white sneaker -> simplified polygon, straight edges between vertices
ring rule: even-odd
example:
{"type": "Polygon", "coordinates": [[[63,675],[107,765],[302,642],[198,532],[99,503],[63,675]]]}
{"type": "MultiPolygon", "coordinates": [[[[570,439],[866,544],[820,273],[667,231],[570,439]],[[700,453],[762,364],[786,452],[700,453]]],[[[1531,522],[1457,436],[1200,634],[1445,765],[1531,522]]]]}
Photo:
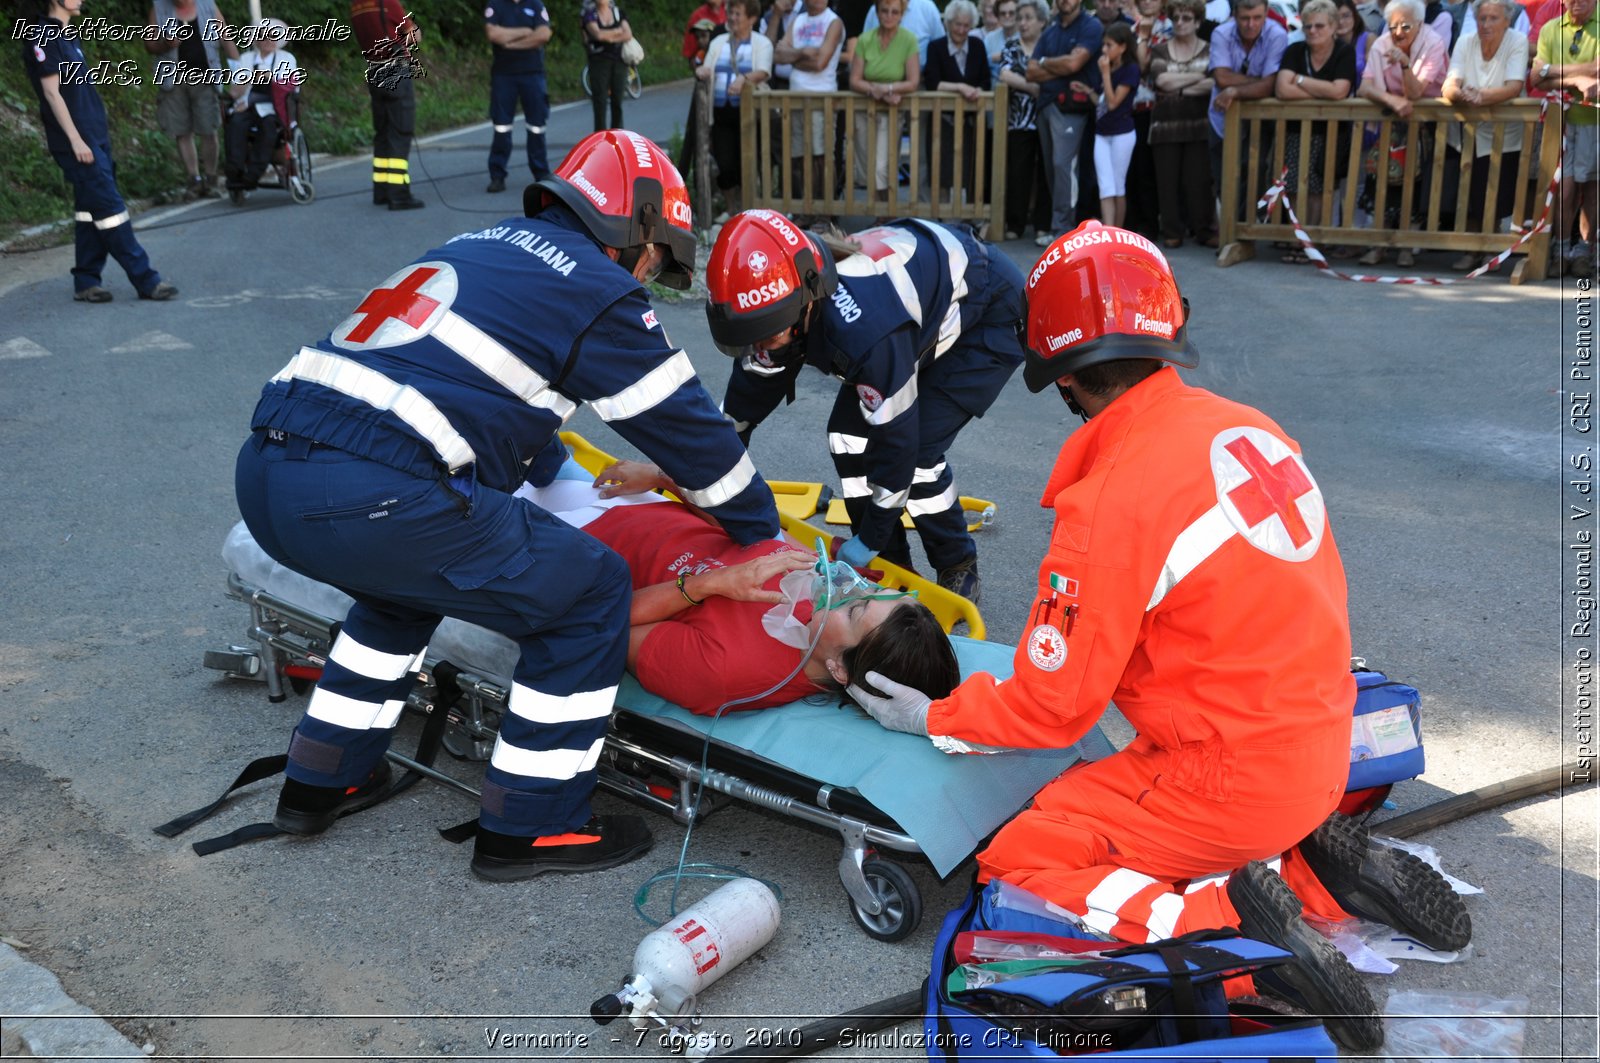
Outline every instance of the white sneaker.
{"type": "Polygon", "coordinates": [[[1045,233],[1040,233],[1035,238],[1035,245],[1042,248],[1050,246],[1056,238],[1053,234],[1045,233]]]}

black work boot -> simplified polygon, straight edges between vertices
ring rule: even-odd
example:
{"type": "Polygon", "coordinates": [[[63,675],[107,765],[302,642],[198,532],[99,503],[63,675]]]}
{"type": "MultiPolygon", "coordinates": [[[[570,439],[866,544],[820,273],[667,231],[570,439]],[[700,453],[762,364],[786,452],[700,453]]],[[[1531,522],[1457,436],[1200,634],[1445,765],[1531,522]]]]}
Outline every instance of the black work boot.
{"type": "Polygon", "coordinates": [[[1384,1030],[1375,1002],[1350,963],[1333,945],[1302,920],[1302,904],[1281,878],[1264,864],[1253,860],[1228,880],[1228,896],[1239,916],[1241,932],[1250,938],[1278,946],[1294,955],[1294,962],[1253,973],[1257,990],[1283,999],[1322,1019],[1331,1037],[1345,1048],[1359,1052],[1374,1051],[1383,1044],[1384,1030]]]}
{"type": "Polygon", "coordinates": [[[387,792],[391,774],[387,760],[381,760],[364,782],[354,787],[318,787],[286,778],[272,823],[285,832],[301,835],[314,835],[325,831],[339,817],[368,807],[380,800],[387,792]]]}
{"type": "Polygon", "coordinates": [[[524,837],[508,835],[479,828],[470,869],[480,878],[498,882],[517,881],[549,872],[580,872],[607,869],[631,861],[650,849],[653,839],[642,817],[631,815],[593,815],[585,825],[570,833],[543,837],[524,837]]]}
{"type": "Polygon", "coordinates": [[[981,581],[977,567],[976,558],[972,557],[946,569],[938,570],[936,580],[939,586],[977,604],[981,594],[981,581]]]}
{"type": "Polygon", "coordinates": [[[1337,811],[1298,846],[1308,865],[1335,900],[1351,914],[1388,925],[1437,951],[1455,951],[1465,947],[1471,940],[1471,920],[1464,903],[1441,874],[1412,853],[1373,842],[1367,828],[1337,811]]]}

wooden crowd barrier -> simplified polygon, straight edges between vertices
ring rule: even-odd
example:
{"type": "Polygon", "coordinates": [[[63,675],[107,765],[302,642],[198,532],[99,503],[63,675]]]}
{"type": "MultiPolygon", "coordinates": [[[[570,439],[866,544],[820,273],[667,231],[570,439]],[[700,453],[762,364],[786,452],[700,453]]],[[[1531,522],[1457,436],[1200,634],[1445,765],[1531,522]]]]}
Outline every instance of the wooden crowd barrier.
{"type": "MultiPolygon", "coordinates": [[[[1561,151],[1560,109],[1554,108],[1540,125],[1541,100],[1522,98],[1491,107],[1459,107],[1440,100],[1416,100],[1411,118],[1403,120],[1365,100],[1317,101],[1244,100],[1227,109],[1225,121],[1222,185],[1236,196],[1230,211],[1226,199],[1219,223],[1219,267],[1254,257],[1254,240],[1297,241],[1281,203],[1262,221],[1255,206],[1284,168],[1287,130],[1299,127],[1297,183],[1286,191],[1309,238],[1324,252],[1332,245],[1438,250],[1495,254],[1505,250],[1519,235],[1500,231],[1495,205],[1500,185],[1500,166],[1491,163],[1478,227],[1469,229],[1469,187],[1477,126],[1495,122],[1493,149],[1497,159],[1509,122],[1523,126],[1523,144],[1518,162],[1511,218],[1524,228],[1539,218],[1561,151]],[[1356,227],[1356,202],[1366,177],[1363,161],[1363,133],[1369,125],[1375,130],[1380,151],[1371,227],[1356,227]],[[1463,123],[1460,141],[1462,148],[1452,227],[1442,224],[1447,130],[1451,122],[1463,123]],[[1321,193],[1313,196],[1308,187],[1312,130],[1315,123],[1327,123],[1321,193]],[[1387,154],[1395,122],[1405,121],[1405,158],[1402,182],[1395,188],[1387,183],[1387,154]],[[1336,173],[1339,136],[1349,136],[1351,148],[1343,170],[1336,173]],[[1429,170],[1418,180],[1424,137],[1432,141],[1429,170]],[[1321,225],[1308,225],[1311,201],[1321,201],[1321,225]],[[1398,194],[1398,227],[1386,226],[1386,217],[1398,194]],[[1413,224],[1426,186],[1426,212],[1413,224]]],[[[1545,277],[1550,234],[1546,229],[1521,246],[1510,280],[1514,284],[1545,277]]]]}
{"type": "Polygon", "coordinates": [[[1004,85],[970,103],[958,93],[925,91],[909,94],[894,106],[850,92],[751,91],[741,95],[741,186],[744,207],[763,207],[792,215],[918,217],[985,224],[995,233],[1003,231],[1006,170],[1005,136],[1008,90],[1004,85]],[[881,200],[876,194],[874,174],[882,116],[887,119],[889,186],[881,200]],[[809,165],[810,145],[803,139],[796,157],[796,134],[809,139],[813,115],[822,115],[824,138],[820,176],[809,165]],[[903,127],[909,139],[909,182],[904,188],[898,181],[903,127]],[[858,185],[857,129],[864,131],[863,184],[858,185]],[[948,140],[953,173],[946,173],[942,158],[948,140]],[[970,187],[962,160],[971,157],[970,187]],[[844,132],[841,153],[837,131],[841,124],[844,132]]]}

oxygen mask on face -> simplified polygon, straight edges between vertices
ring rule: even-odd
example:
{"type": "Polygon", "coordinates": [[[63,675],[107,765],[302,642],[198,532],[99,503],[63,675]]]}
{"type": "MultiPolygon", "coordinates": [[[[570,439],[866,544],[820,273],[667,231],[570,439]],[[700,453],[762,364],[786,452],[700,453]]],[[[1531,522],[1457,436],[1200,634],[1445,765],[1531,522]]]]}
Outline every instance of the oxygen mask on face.
{"type": "Polygon", "coordinates": [[[811,568],[797,570],[784,576],[779,585],[783,600],[767,611],[762,620],[764,630],[779,642],[804,650],[810,647],[812,639],[808,626],[809,617],[841,608],[856,600],[894,600],[915,595],[915,593],[888,589],[871,582],[850,565],[829,559],[825,544],[819,538],[816,543],[817,561],[811,568]],[[797,612],[802,603],[807,607],[802,611],[808,620],[801,620],[797,612]]]}

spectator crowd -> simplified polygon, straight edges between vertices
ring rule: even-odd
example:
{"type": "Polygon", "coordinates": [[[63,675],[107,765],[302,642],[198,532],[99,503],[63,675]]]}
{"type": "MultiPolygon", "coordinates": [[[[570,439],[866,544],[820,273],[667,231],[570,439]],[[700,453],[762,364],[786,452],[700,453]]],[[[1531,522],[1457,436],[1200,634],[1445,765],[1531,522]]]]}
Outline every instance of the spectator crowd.
{"type": "MultiPolygon", "coordinates": [[[[1003,126],[991,130],[995,150],[1006,152],[1005,237],[1047,245],[1090,216],[1132,229],[1175,249],[1187,240],[1216,247],[1219,212],[1244,212],[1237,190],[1222,188],[1227,111],[1241,100],[1366,101],[1373,105],[1369,122],[1313,122],[1304,146],[1298,121],[1283,127],[1289,187],[1308,191],[1296,208],[1306,223],[1407,230],[1427,216],[1435,172],[1442,167],[1441,210],[1446,223],[1464,231],[1508,231],[1530,219],[1515,217],[1516,178],[1526,145],[1521,122],[1449,122],[1443,156],[1434,159],[1435,121],[1412,121],[1414,102],[1437,98],[1464,108],[1493,106],[1522,96],[1560,95],[1564,171],[1554,252],[1568,273],[1592,275],[1595,257],[1597,28],[1595,0],[1301,0],[1122,0],[1052,0],[949,0],[941,13],[931,0],[769,0],[712,0],[693,11],[684,38],[684,58],[714,85],[713,151],[728,210],[738,210],[738,100],[758,86],[855,93],[892,105],[918,90],[957,93],[970,103],[1002,83],[1010,91],[1003,126]],[[1330,151],[1338,212],[1355,172],[1357,217],[1321,217],[1330,151]],[[1400,219],[1405,144],[1416,143],[1409,216],[1400,219]],[[1467,181],[1468,218],[1453,219],[1461,180],[1467,181]],[[1388,120],[1390,142],[1378,144],[1380,120],[1388,120]]],[[[881,202],[899,172],[900,133],[886,110],[855,127],[855,184],[881,202]]],[[[936,169],[943,193],[953,179],[971,189],[976,137],[971,115],[957,159],[952,116],[946,112],[936,169]]],[[[819,188],[824,153],[842,151],[842,133],[829,138],[819,113],[792,136],[796,188],[807,163],[819,188]]],[[[1377,265],[1390,249],[1332,248],[1333,254],[1377,265]]],[[[1451,263],[1458,270],[1473,269],[1480,257],[1468,252],[1451,263]]],[[[1395,264],[1412,266],[1414,250],[1400,247],[1395,264]]],[[[1261,154],[1273,151],[1272,126],[1264,126],[1261,154]]],[[[1299,249],[1285,247],[1284,261],[1306,262],[1299,249]]]]}

